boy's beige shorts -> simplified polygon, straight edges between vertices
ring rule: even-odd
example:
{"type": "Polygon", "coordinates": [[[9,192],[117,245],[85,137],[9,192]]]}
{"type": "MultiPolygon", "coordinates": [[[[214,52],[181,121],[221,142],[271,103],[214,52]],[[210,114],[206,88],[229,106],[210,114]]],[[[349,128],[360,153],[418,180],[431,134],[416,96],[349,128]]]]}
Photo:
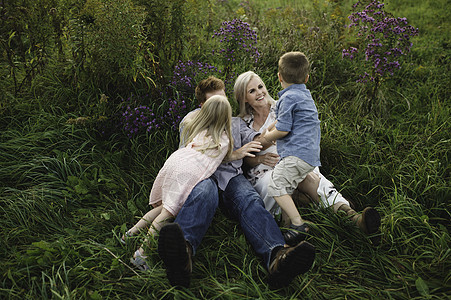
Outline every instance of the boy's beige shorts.
{"type": "Polygon", "coordinates": [[[314,170],[314,167],[307,163],[303,160],[297,157],[293,156],[287,156],[282,159],[275,167],[272,173],[271,179],[269,181],[268,192],[268,196],[275,197],[273,196],[292,195],[294,190],[297,188],[298,184],[304,180],[308,173],[314,170]]]}

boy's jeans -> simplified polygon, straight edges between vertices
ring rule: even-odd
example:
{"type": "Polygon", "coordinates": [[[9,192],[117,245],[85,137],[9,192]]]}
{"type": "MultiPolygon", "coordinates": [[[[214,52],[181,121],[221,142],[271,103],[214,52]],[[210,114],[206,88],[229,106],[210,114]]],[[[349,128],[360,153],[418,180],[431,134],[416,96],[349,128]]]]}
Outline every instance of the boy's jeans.
{"type": "Polygon", "coordinates": [[[246,238],[253,248],[264,260],[266,267],[269,268],[271,253],[274,248],[278,246],[284,246],[285,242],[281,232],[273,217],[265,208],[261,198],[247,179],[242,175],[237,175],[230,180],[223,194],[224,205],[232,217],[238,220],[244,233],[246,238]]]}

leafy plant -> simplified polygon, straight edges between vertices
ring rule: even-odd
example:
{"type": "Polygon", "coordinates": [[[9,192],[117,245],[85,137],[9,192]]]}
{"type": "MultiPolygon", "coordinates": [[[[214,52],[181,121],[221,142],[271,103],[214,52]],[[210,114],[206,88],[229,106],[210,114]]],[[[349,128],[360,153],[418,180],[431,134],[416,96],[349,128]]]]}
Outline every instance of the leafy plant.
{"type": "Polygon", "coordinates": [[[17,95],[25,90],[33,81],[37,75],[42,73],[51,57],[54,52],[56,56],[61,54],[61,42],[62,32],[60,22],[62,15],[55,9],[56,3],[52,0],[48,0],[30,1],[26,0],[19,5],[17,3],[9,1],[2,1],[0,4],[0,46],[5,55],[2,60],[5,64],[2,66],[8,70],[8,74],[1,74],[4,80],[12,81],[13,89],[13,93],[17,95]]]}
{"type": "Polygon", "coordinates": [[[160,76],[156,79],[163,85],[167,83],[167,79],[166,75],[170,74],[177,63],[182,58],[185,41],[186,32],[185,27],[185,7],[186,5],[184,0],[135,0],[135,2],[145,9],[146,14],[144,19],[142,37],[151,45],[149,49],[153,56],[155,63],[155,72],[160,76]]]}
{"type": "MultiPolygon", "coordinates": [[[[85,48],[86,62],[84,66],[86,73],[94,82],[98,80],[102,90],[108,92],[120,91],[125,82],[132,82],[138,78],[136,74],[140,74],[141,79],[151,81],[153,74],[149,74],[144,70],[146,66],[134,64],[136,60],[148,54],[149,44],[142,40],[142,25],[144,21],[145,15],[142,8],[135,6],[131,0],[118,2],[107,0],[103,1],[97,0],[88,0],[85,5],[79,17],[85,22],[84,30],[85,48]]],[[[150,60],[147,64],[151,67],[153,62],[150,60]]]]}

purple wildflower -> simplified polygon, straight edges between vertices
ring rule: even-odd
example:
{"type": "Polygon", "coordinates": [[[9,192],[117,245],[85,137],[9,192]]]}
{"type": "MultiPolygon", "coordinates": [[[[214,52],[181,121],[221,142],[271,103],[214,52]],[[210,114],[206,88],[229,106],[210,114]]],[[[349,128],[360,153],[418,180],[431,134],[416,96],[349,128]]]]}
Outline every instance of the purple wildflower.
{"type": "MultiPolygon", "coordinates": [[[[260,56],[256,46],[257,44],[257,34],[255,30],[251,29],[250,24],[239,19],[234,19],[231,21],[224,21],[218,31],[214,31],[213,38],[219,39],[219,43],[223,44],[223,48],[219,50],[223,59],[227,65],[231,64],[229,62],[241,61],[251,57],[256,64],[260,56]]],[[[215,54],[217,51],[213,51],[215,54]]]]}
{"type": "Polygon", "coordinates": [[[342,57],[352,59],[356,58],[359,53],[365,57],[365,65],[372,70],[372,76],[366,72],[359,78],[358,82],[374,81],[376,76],[381,77],[389,75],[393,75],[395,70],[401,67],[399,60],[401,55],[406,55],[410,50],[412,46],[410,39],[418,34],[418,29],[408,25],[407,18],[396,18],[384,10],[384,3],[377,1],[359,1],[352,6],[356,10],[363,9],[360,11],[355,11],[348,17],[350,21],[350,28],[354,27],[357,28],[357,36],[363,41],[363,45],[359,49],[351,47],[342,51],[342,57]]]}

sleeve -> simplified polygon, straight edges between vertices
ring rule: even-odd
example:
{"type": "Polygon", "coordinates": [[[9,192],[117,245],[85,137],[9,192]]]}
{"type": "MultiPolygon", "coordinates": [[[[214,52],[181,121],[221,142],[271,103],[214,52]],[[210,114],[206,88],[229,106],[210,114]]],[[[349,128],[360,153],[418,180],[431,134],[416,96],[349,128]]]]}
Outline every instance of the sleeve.
{"type": "Polygon", "coordinates": [[[189,121],[195,116],[194,112],[198,111],[196,110],[189,112],[181,121],[179,124],[179,139],[180,141],[179,148],[182,148],[184,143],[182,135],[182,133],[184,129],[184,127],[188,121],[189,121]]]}
{"type": "Polygon", "coordinates": [[[226,155],[228,150],[228,147],[230,142],[226,133],[224,132],[221,137],[220,154],[222,160],[226,155]]]}
{"type": "Polygon", "coordinates": [[[293,107],[290,102],[288,97],[284,98],[286,99],[280,100],[278,101],[277,110],[277,118],[276,129],[280,131],[290,132],[292,130],[293,118],[293,107]]]}
{"type": "Polygon", "coordinates": [[[252,141],[258,135],[260,135],[261,134],[257,132],[251,128],[247,126],[247,125],[244,121],[240,119],[240,133],[241,137],[242,145],[246,144],[252,141]]]}

